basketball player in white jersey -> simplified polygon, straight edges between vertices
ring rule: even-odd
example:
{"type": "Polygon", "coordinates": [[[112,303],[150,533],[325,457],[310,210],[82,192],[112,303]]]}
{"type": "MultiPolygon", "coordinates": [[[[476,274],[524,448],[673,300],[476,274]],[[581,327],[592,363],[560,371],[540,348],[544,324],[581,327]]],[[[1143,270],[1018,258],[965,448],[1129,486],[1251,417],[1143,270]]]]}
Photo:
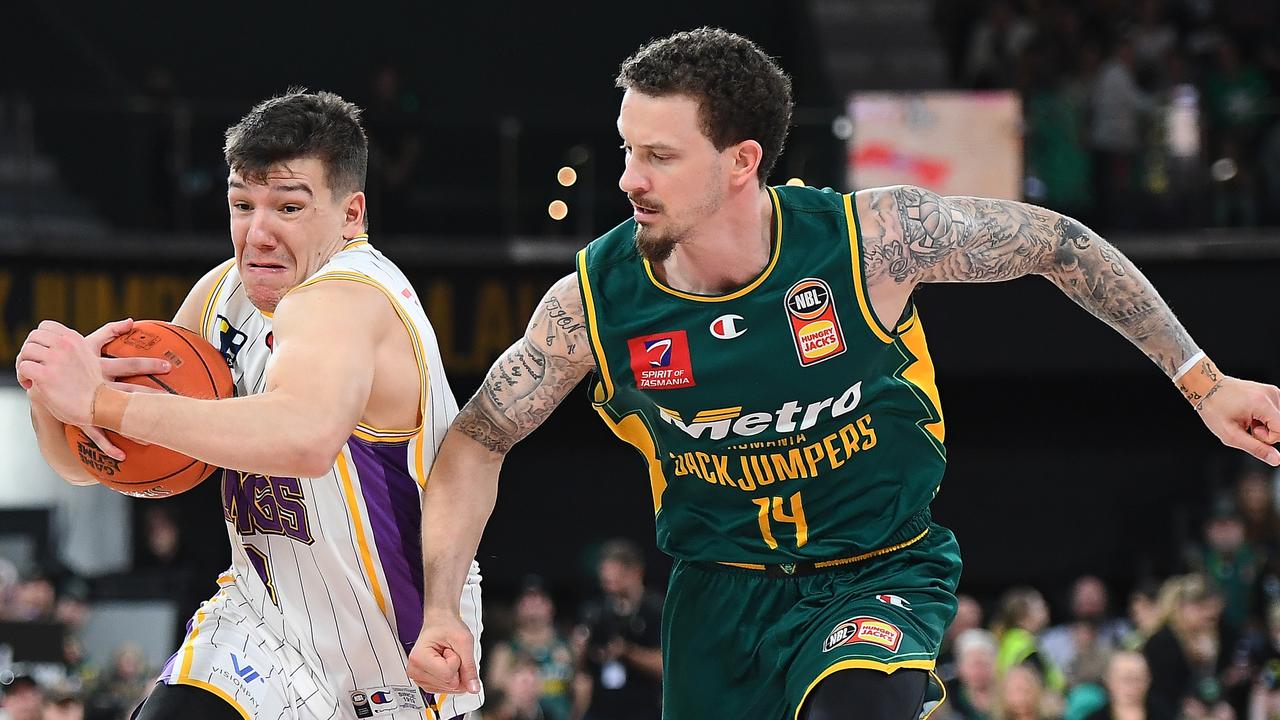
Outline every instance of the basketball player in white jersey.
{"type": "MultiPolygon", "coordinates": [[[[423,596],[419,497],[437,448],[458,409],[443,371],[434,333],[405,275],[371,245],[364,231],[367,142],[356,107],[333,94],[296,91],[261,103],[227,132],[228,200],[235,255],[196,283],[173,321],[200,334],[221,350],[232,370],[238,397],[216,401],[126,391],[108,381],[135,372],[164,372],[161,362],[101,360],[101,345],[131,328],[131,320],[110,324],[86,338],[50,320],[29,335],[18,358],[18,379],[29,392],[40,449],[52,467],[71,483],[93,483],[63,442],[63,423],[102,428],[176,450],[228,470],[210,480],[220,483],[233,560],[218,582],[219,590],[192,618],[185,638],[137,715],[141,720],[224,718],[456,718],[480,707],[482,694],[432,695],[419,691],[406,674],[407,656],[421,627],[423,596]]],[[[473,563],[458,609],[477,639],[481,628],[478,567],[473,563]]],[[[95,432],[107,453],[123,455],[95,432]]]]}

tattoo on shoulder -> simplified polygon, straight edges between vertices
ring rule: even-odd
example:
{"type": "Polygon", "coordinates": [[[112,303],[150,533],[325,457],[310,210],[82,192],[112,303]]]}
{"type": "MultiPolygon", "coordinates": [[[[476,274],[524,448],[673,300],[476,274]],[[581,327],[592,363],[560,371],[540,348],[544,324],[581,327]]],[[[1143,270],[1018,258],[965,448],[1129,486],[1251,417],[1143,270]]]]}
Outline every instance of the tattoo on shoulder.
{"type": "Polygon", "coordinates": [[[1039,254],[1052,246],[1053,228],[1046,211],[1027,205],[983,198],[943,198],[933,192],[918,187],[902,186],[869,191],[867,202],[871,213],[862,219],[865,270],[869,280],[886,279],[898,283],[929,281],[996,281],[1021,276],[1033,271],[1039,254]]]}
{"type": "Polygon", "coordinates": [[[545,296],[530,322],[526,335],[500,356],[490,369],[479,390],[462,409],[454,423],[455,427],[493,452],[505,453],[517,442],[542,423],[594,365],[594,360],[587,347],[589,340],[581,298],[577,294],[576,278],[569,276],[555,285],[545,296]]]}
{"type": "Polygon", "coordinates": [[[1030,274],[1041,274],[1061,288],[1071,299],[1122,333],[1170,375],[1197,350],[1192,340],[1152,285],[1119,251],[1076,220],[1033,205],[1013,201],[970,197],[942,197],[921,188],[905,186],[871,190],[859,201],[865,271],[869,281],[904,283],[929,282],[985,282],[1007,280],[1030,274]]]}

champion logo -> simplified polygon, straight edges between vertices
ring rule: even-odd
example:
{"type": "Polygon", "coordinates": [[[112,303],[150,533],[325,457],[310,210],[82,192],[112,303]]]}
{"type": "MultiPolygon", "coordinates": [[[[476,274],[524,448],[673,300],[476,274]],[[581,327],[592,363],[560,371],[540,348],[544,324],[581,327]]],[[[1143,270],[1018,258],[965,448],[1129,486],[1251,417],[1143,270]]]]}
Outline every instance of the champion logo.
{"type": "Polygon", "coordinates": [[[892,594],[876,594],[876,599],[883,603],[910,610],[910,602],[900,596],[892,594]]]}
{"type": "Polygon", "coordinates": [[[727,314],[718,317],[711,323],[709,329],[711,334],[715,337],[722,340],[734,339],[746,333],[747,328],[737,325],[745,319],[742,316],[734,314],[727,314]]]}

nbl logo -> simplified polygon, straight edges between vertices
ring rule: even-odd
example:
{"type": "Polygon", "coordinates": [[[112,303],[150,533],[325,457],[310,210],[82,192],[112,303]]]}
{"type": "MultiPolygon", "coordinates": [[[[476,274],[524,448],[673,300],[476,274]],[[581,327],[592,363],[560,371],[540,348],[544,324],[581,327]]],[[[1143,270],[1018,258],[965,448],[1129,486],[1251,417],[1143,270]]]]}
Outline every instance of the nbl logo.
{"type": "Polygon", "coordinates": [[[810,277],[804,279],[792,286],[785,295],[784,303],[800,364],[806,367],[840,355],[847,349],[829,285],[823,279],[810,277]]]}
{"type": "Polygon", "coordinates": [[[359,691],[351,693],[351,699],[354,711],[357,718],[368,718],[373,716],[373,712],[369,704],[369,699],[366,693],[359,691]]]}
{"type": "Polygon", "coordinates": [[[820,281],[811,281],[795,289],[787,302],[792,314],[801,319],[811,320],[821,315],[826,308],[830,298],[830,292],[826,285],[820,281]]]}
{"type": "Polygon", "coordinates": [[[648,355],[648,362],[650,367],[668,367],[671,362],[672,339],[668,337],[660,339],[646,341],[644,345],[645,351],[648,355]]]}

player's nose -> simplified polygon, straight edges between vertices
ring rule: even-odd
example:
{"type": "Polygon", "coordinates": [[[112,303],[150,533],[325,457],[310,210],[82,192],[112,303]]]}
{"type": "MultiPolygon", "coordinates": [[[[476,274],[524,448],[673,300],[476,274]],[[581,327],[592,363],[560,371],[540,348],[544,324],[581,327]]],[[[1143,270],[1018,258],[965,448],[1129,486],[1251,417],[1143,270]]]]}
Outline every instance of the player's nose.
{"type": "Polygon", "coordinates": [[[246,238],[247,243],[257,248],[269,249],[276,247],[277,239],[272,224],[272,219],[269,213],[255,212],[251,218],[246,238]]]}
{"type": "Polygon", "coordinates": [[[634,154],[625,161],[624,170],[619,179],[618,187],[625,193],[629,194],[646,192],[650,189],[648,179],[640,172],[634,159],[634,154]]]}

